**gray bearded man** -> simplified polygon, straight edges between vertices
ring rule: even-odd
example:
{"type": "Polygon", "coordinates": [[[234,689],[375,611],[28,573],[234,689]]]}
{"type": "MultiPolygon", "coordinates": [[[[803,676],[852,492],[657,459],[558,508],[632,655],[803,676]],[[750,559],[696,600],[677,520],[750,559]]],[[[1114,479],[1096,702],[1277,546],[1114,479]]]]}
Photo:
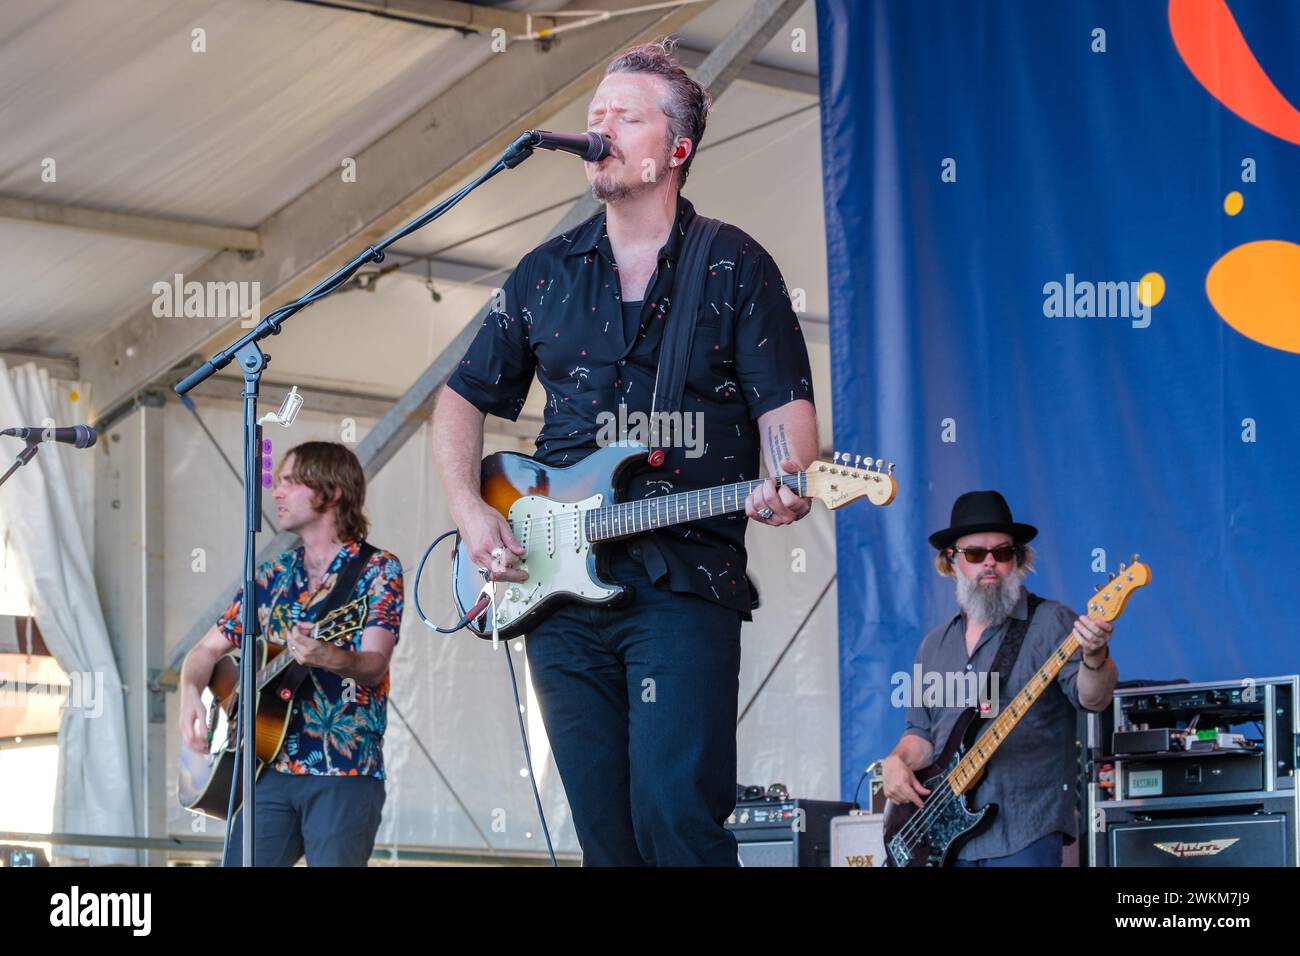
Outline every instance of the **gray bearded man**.
{"type": "MultiPolygon", "coordinates": [[[[1107,649],[1113,625],[1075,614],[1061,603],[1032,596],[1023,583],[1032,566],[1033,550],[1028,546],[1038,529],[1015,521],[1005,500],[996,490],[964,493],[954,504],[949,527],[930,535],[939,574],[954,578],[959,613],[925,635],[916,658],[916,668],[923,674],[959,675],[989,673],[1013,621],[1029,621],[1007,685],[997,692],[1006,701],[1021,691],[1073,629],[1082,645],[995,753],[973,795],[973,805],[999,804],[991,822],[957,849],[958,866],[1060,866],[1062,846],[1076,839],[1075,747],[1076,710],[1101,711],[1109,705],[1119,673],[1107,649]]],[[[884,793],[894,803],[922,806],[929,791],[914,774],[931,763],[943,748],[966,705],[944,700],[941,705],[908,707],[904,734],[884,764],[884,793]]]]}

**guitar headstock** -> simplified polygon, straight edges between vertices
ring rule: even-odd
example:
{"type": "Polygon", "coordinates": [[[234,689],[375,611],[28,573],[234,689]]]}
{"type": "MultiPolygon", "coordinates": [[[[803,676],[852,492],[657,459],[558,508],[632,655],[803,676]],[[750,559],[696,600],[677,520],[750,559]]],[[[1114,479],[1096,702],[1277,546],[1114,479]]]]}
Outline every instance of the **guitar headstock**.
{"type": "Polygon", "coordinates": [[[884,506],[893,501],[898,485],[893,477],[894,463],[866,456],[835,452],[833,462],[815,461],[805,470],[807,496],[820,498],[829,509],[835,509],[865,496],[873,505],[884,506]]]}
{"type": "Polygon", "coordinates": [[[1119,618],[1133,592],[1149,583],[1151,579],[1150,567],[1138,561],[1138,555],[1134,554],[1127,566],[1122,562],[1119,567],[1119,572],[1111,574],[1109,582],[1097,586],[1095,595],[1089,600],[1087,605],[1089,616],[1099,620],[1113,621],[1119,618]]]}
{"type": "Polygon", "coordinates": [[[368,601],[364,598],[358,598],[330,612],[316,623],[311,635],[318,640],[335,643],[362,629],[368,614],[368,601]]]}

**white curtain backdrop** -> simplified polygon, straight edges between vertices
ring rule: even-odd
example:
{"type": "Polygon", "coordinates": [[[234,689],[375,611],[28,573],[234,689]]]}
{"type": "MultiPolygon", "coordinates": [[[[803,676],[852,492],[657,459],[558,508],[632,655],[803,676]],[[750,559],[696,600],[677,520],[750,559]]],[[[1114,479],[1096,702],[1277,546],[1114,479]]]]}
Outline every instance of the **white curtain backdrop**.
{"type": "MultiPolygon", "coordinates": [[[[7,536],[14,560],[48,648],[73,682],[61,719],[59,737],[60,750],[54,831],[123,836],[135,836],[133,800],[130,783],[123,691],[93,578],[90,543],[92,453],[46,442],[33,461],[18,470],[0,490],[0,531],[7,536]]],[[[0,360],[0,423],[42,426],[75,423],[84,419],[85,393],[80,383],[54,383],[46,372],[32,364],[10,369],[0,360]]],[[[98,865],[137,862],[137,851],[107,848],[58,847],[56,854],[98,865]]],[[[13,438],[3,440],[6,469],[22,446],[13,438]]]]}

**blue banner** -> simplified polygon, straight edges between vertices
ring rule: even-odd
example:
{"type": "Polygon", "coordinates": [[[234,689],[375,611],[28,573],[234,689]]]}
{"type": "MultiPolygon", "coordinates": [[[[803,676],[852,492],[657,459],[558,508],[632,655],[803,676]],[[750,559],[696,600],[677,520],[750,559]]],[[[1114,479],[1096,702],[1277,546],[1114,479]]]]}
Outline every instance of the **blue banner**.
{"type": "Polygon", "coordinates": [[[1021,520],[1040,527],[1031,590],[1080,610],[1098,582],[1136,551],[1152,569],[1152,585],[1135,594],[1112,642],[1121,678],[1237,679],[1300,671],[1300,644],[1294,632],[1300,515],[1300,431],[1294,385],[1300,377],[1300,99],[1300,4],[1207,0],[1097,2],[817,0],[836,449],[897,461],[898,499],[884,510],[856,505],[837,513],[842,791],[849,796],[868,762],[889,752],[903,729],[903,711],[890,705],[891,675],[909,670],[921,636],[957,611],[951,582],[935,573],[926,535],[947,525],[952,502],[966,490],[998,488],[1021,520]]]}

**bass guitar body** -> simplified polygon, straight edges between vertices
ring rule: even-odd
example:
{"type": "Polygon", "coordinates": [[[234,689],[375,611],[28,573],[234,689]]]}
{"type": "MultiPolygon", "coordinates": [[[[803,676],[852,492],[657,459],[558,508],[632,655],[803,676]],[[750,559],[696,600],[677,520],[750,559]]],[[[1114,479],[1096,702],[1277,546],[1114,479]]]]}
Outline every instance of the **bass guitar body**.
{"type": "Polygon", "coordinates": [[[969,793],[955,793],[949,783],[949,776],[973,745],[982,727],[976,708],[968,708],[957,721],[942,753],[931,765],[916,773],[916,777],[930,793],[925,797],[923,809],[911,804],[888,804],[883,831],[887,865],[902,867],[939,867],[952,864],[961,845],[991,820],[998,810],[995,803],[972,810],[969,793]]]}

